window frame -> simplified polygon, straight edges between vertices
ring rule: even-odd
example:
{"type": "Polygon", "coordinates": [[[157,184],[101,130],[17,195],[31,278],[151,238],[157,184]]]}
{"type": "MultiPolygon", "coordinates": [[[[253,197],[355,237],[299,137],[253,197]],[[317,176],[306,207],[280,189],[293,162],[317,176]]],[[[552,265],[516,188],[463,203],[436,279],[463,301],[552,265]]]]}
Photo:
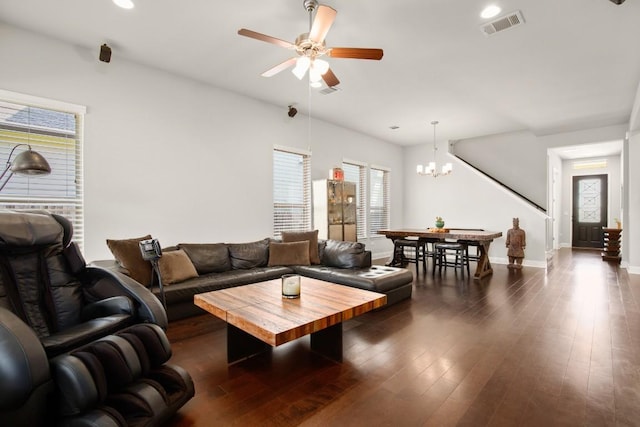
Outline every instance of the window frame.
{"type": "Polygon", "coordinates": [[[312,205],[311,182],[311,152],[289,147],[274,145],[272,153],[272,180],[273,186],[272,190],[273,204],[273,238],[281,238],[282,231],[307,231],[311,230],[312,224],[312,205]],[[294,183],[300,186],[299,190],[302,200],[300,203],[276,201],[277,193],[277,177],[276,152],[286,153],[290,155],[299,156],[303,163],[302,178],[302,182],[294,183]],[[283,209],[298,210],[302,210],[302,218],[288,222],[279,219],[278,211],[282,211],[283,209]]]}
{"type": "Polygon", "coordinates": [[[353,167],[357,168],[357,172],[358,178],[356,182],[356,187],[357,191],[356,210],[357,236],[358,239],[364,239],[368,237],[368,229],[367,225],[368,219],[367,210],[367,188],[368,166],[366,163],[349,159],[343,159],[342,163],[342,167],[345,174],[345,180],[347,180],[348,170],[349,168],[353,167]]]}
{"type": "Polygon", "coordinates": [[[390,188],[391,170],[387,167],[376,165],[369,166],[369,192],[368,221],[367,219],[369,237],[377,236],[377,231],[381,229],[389,229],[391,216],[390,213],[390,188]],[[374,171],[383,173],[381,189],[382,195],[374,194],[376,182],[373,176],[374,171]],[[381,199],[382,203],[382,207],[374,207],[373,204],[375,199],[381,199]],[[372,219],[380,216],[379,224],[372,219]],[[374,209],[377,211],[375,214],[374,209]]]}
{"type": "MultiPolygon", "coordinates": [[[[84,119],[87,107],[60,101],[12,92],[0,89],[0,101],[26,107],[55,111],[73,115],[75,119],[75,132],[65,136],[65,132],[48,129],[40,129],[36,126],[24,125],[8,125],[3,127],[7,139],[0,140],[0,144],[9,151],[19,143],[29,144],[36,151],[40,152],[46,159],[49,155],[49,164],[60,162],[58,156],[63,157],[71,153],[73,161],[62,161],[62,165],[66,168],[65,179],[66,185],[52,188],[56,191],[64,190],[65,196],[46,194],[43,189],[34,192],[27,184],[25,194],[6,194],[7,187],[15,189],[14,180],[24,178],[14,176],[0,195],[0,207],[5,209],[20,210],[45,210],[65,217],[72,223],[74,232],[72,238],[82,249],[84,245],[84,180],[83,159],[84,137],[84,119]],[[23,142],[19,138],[26,138],[23,142]]],[[[18,154],[28,147],[19,147],[11,160],[18,154]]],[[[3,170],[8,159],[1,158],[3,170]]],[[[36,178],[43,181],[51,176],[36,178]]]]}

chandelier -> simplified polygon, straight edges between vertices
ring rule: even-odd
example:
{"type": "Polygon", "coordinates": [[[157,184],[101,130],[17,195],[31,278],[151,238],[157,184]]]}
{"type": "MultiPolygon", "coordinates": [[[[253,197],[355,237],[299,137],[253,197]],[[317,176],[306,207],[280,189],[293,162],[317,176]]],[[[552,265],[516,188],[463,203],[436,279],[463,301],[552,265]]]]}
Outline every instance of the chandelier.
{"type": "Polygon", "coordinates": [[[436,125],[440,122],[436,121],[432,121],[431,123],[433,126],[433,161],[429,162],[429,164],[425,166],[421,165],[417,165],[416,171],[418,175],[430,175],[434,177],[441,175],[449,175],[452,171],[452,163],[447,163],[442,166],[441,171],[438,171],[436,164],[436,153],[437,149],[436,144],[436,125]]]}

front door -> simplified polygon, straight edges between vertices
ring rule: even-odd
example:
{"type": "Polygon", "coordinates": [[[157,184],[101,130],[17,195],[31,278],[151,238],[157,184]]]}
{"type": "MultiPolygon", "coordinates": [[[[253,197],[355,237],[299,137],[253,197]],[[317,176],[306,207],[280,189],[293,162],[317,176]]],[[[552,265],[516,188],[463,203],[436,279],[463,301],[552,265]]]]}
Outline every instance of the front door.
{"type": "Polygon", "coordinates": [[[573,225],[572,246],[586,248],[603,248],[603,237],[602,228],[608,223],[607,218],[607,207],[608,203],[607,194],[607,175],[590,175],[586,176],[573,176],[573,214],[572,219],[573,225]]]}

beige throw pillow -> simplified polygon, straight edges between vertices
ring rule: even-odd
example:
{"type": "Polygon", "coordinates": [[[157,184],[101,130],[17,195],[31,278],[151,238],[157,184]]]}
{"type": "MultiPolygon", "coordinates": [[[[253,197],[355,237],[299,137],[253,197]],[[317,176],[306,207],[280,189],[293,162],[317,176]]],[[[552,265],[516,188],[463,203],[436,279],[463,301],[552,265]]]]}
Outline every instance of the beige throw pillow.
{"type": "Polygon", "coordinates": [[[280,243],[272,242],[269,247],[269,259],[268,266],[281,266],[304,265],[310,265],[309,254],[309,241],[305,240],[300,242],[280,243]]]}
{"type": "Polygon", "coordinates": [[[191,278],[198,277],[198,274],[193,264],[183,249],[172,251],[164,252],[158,263],[160,274],[162,278],[163,284],[172,284],[181,282],[191,278]]]}
{"type": "Polygon", "coordinates": [[[310,264],[320,264],[320,260],[318,248],[318,230],[302,232],[282,232],[282,241],[287,243],[288,242],[309,241],[309,256],[310,264]]]}

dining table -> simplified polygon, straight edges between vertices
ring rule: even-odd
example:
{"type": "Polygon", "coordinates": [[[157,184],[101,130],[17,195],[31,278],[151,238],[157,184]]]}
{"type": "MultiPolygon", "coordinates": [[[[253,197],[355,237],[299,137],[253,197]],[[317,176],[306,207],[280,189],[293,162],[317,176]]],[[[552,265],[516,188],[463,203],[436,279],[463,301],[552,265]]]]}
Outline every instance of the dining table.
{"type": "MultiPolygon", "coordinates": [[[[404,239],[410,237],[421,239],[429,239],[434,240],[463,242],[463,244],[471,244],[478,247],[478,257],[476,269],[473,276],[474,279],[480,279],[493,273],[493,271],[489,257],[489,253],[490,245],[493,240],[502,236],[502,232],[476,229],[456,229],[452,228],[440,229],[435,228],[423,229],[402,228],[400,229],[382,229],[377,231],[377,234],[384,235],[394,242],[398,239],[404,239]]],[[[387,265],[401,265],[403,261],[401,250],[394,250],[392,258],[387,265]]]]}

